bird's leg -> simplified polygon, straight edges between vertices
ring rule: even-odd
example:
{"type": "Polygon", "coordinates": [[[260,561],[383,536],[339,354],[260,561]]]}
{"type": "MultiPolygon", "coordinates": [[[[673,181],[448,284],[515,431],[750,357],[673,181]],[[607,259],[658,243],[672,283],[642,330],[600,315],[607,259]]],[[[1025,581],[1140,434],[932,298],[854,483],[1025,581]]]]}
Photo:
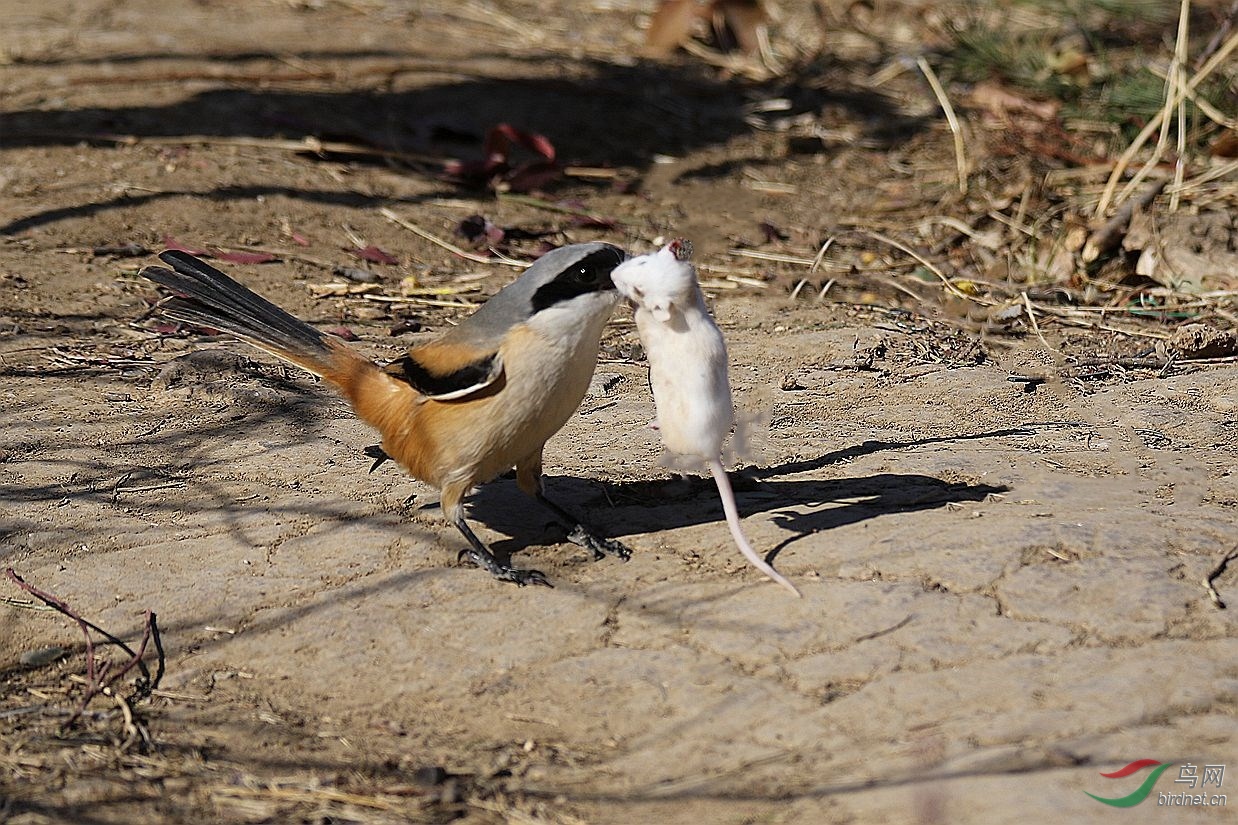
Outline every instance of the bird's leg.
{"type": "Polygon", "coordinates": [[[595,561],[610,555],[627,562],[631,557],[631,550],[617,540],[599,536],[568,511],[545,495],[543,481],[540,450],[536,455],[517,464],[517,483],[521,490],[535,498],[550,511],[567,531],[567,540],[592,552],[595,561]]]}
{"type": "Polygon", "coordinates": [[[522,586],[533,584],[554,587],[541,571],[518,569],[499,561],[471,529],[463,517],[463,510],[460,500],[463,496],[464,490],[455,491],[449,487],[443,487],[443,510],[448,519],[463,535],[470,547],[460,552],[459,559],[467,558],[474,564],[490,573],[496,579],[522,586]]]}

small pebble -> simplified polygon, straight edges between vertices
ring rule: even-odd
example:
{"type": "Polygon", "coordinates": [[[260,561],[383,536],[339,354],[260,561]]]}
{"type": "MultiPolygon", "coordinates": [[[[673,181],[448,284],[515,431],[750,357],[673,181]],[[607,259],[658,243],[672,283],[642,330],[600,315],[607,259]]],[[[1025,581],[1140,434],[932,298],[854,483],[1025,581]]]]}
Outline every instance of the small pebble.
{"type": "Polygon", "coordinates": [[[353,267],[337,266],[332,269],[333,274],[344,279],[358,283],[375,283],[380,280],[377,274],[369,270],[353,267]]]}

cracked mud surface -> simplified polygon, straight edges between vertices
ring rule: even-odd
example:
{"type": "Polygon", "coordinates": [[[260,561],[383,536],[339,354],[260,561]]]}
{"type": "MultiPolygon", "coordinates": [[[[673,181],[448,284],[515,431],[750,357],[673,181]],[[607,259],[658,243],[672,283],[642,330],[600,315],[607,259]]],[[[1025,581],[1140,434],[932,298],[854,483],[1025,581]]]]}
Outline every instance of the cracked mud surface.
{"type": "MultiPolygon", "coordinates": [[[[92,147],[74,144],[4,149],[13,163],[0,221],[22,229],[0,242],[0,271],[24,279],[0,298],[0,354],[6,373],[0,419],[0,560],[122,638],[137,637],[144,609],[158,612],[169,669],[150,717],[151,735],[225,775],[329,779],[366,766],[441,765],[466,775],[503,775],[506,794],[532,807],[527,821],[621,823],[1084,821],[1097,816],[1098,773],[1137,759],[1225,763],[1238,739],[1238,610],[1216,608],[1201,583],[1238,538],[1238,367],[1230,365],[1103,385],[1091,393],[1058,381],[1027,392],[1006,377],[1054,361],[1035,338],[992,343],[984,361],[923,358],[942,331],[839,305],[791,301],[784,291],[725,291],[711,300],[728,339],[738,406],[767,415],[768,431],[734,479],[747,533],[805,593],[796,601],[749,569],[731,542],[711,482],[675,480],[660,467],[643,364],[608,359],[580,411],[547,448],[548,491],[633,548],[631,562],[597,561],[570,543],[504,479],[478,490],[468,511],[483,541],[550,576],[555,589],[507,587],[454,562],[463,540],[439,518],[435,492],[386,465],[372,474],[363,448],[377,440],[326,388],[239,345],[155,339],[126,325],[144,312],[147,289],[76,248],[129,237],[267,238],[284,214],[332,250],[345,223],[388,250],[417,249],[429,273],[468,274],[470,265],[424,245],[376,215],[369,197],[404,198],[422,223],[445,235],[462,211],[435,203],[441,184],[368,166],[346,172],[357,200],[341,203],[278,194],[212,203],[190,195],[100,205],[116,179],[134,185],[331,187],[330,166],[309,160],[205,148],[172,160],[154,147],[92,147]],[[86,368],[49,357],[52,346],[106,357],[132,350],[135,364],[86,368]],[[63,168],[64,188],[38,183],[63,168]]],[[[12,761],[0,786],[25,822],[72,821],[85,809],[99,821],[280,821],[287,808],[247,808],[187,781],[58,775],[37,786],[12,761]]],[[[731,179],[659,183],[652,201],[628,210],[696,236],[698,257],[765,205],[731,179]],[[659,197],[695,204],[677,215],[659,197]],[[738,205],[719,215],[701,206],[720,201],[738,205]]],[[[350,325],[373,357],[390,357],[412,339],[390,339],[390,320],[312,299],[302,283],[328,280],[320,272],[281,264],[227,269],[316,323],[350,325]]],[[[0,605],[0,669],[11,704],[41,673],[17,664],[23,651],[80,644],[76,629],[57,615],[0,605]]],[[[301,17],[272,2],[269,36],[293,40],[301,17]]],[[[607,334],[608,353],[636,342],[624,310],[607,334]]],[[[182,59],[231,30],[208,16],[182,59]]],[[[134,88],[105,89],[96,106],[136,107],[134,88]]],[[[1223,599],[1238,605],[1238,573],[1233,566],[1214,581],[1223,599]]],[[[6,718],[11,753],[39,740],[6,718]]],[[[466,806],[463,822],[504,822],[500,812],[466,806]]],[[[472,58],[471,71],[513,74],[498,58],[472,58]]],[[[463,42],[432,28],[442,60],[463,42]]],[[[446,327],[450,314],[425,311],[426,336],[446,327]]],[[[1213,811],[1178,810],[1175,821],[1218,821],[1213,811]]],[[[128,33],[125,48],[155,48],[154,34],[128,33]]],[[[31,120],[43,104],[26,97],[9,107],[31,120]]],[[[101,89],[66,87],[73,107],[101,89]]],[[[54,68],[16,66],[22,84],[54,68]]],[[[80,655],[50,667],[80,673],[80,655]]],[[[488,293],[511,275],[492,267],[488,293]]],[[[1162,821],[1145,809],[1122,821],[1162,821]]],[[[163,106],[185,91],[159,87],[163,106]]]]}

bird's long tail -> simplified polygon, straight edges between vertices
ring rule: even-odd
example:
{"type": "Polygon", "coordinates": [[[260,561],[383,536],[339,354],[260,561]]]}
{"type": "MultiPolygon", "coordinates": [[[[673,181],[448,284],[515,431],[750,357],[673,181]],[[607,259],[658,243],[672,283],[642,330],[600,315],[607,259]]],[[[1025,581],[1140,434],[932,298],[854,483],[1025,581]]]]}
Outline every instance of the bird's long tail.
{"type": "Polygon", "coordinates": [[[153,265],[142,269],[141,275],[171,290],[175,295],[161,304],[158,311],[173,320],[221,330],[290,362],[337,385],[349,396],[361,376],[377,372],[375,364],[354,353],[340,341],[310,326],[194,256],[177,250],[168,250],[158,256],[173,269],[153,265]]]}
{"type": "Polygon", "coordinates": [[[714,459],[707,463],[719,490],[727,523],[734,539],[740,550],[750,563],[771,579],[788,590],[797,597],[801,596],[800,591],[787,579],[779,573],[760,556],[751,546],[743,534],[733,492],[726,472],[720,460],[714,459]]]}

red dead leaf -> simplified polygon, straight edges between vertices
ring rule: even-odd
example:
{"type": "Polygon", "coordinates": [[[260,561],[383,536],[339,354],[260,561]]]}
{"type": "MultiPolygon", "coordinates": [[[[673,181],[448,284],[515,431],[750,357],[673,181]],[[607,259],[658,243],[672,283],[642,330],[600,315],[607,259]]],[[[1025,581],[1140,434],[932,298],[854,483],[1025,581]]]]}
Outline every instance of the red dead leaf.
{"type": "Polygon", "coordinates": [[[1227,129],[1220,134],[1210,145],[1209,150],[1213,157],[1226,158],[1233,158],[1238,157],[1238,129],[1227,129]]]}
{"type": "Polygon", "coordinates": [[[372,263],[391,265],[395,265],[399,263],[398,259],[375,246],[371,245],[364,248],[360,248],[346,249],[349,253],[362,260],[372,263]]]}
{"type": "Polygon", "coordinates": [[[228,251],[213,249],[210,253],[213,257],[221,261],[245,265],[251,265],[275,262],[280,259],[272,253],[260,252],[228,251]]]}
{"type": "Polygon", "coordinates": [[[445,173],[448,178],[469,186],[490,187],[502,184],[511,191],[525,192],[538,188],[560,176],[561,170],[556,161],[556,150],[550,140],[543,135],[523,130],[506,123],[500,123],[488,130],[484,144],[485,159],[468,161],[452,161],[445,166],[445,173]],[[536,155],[538,159],[521,164],[513,164],[511,157],[512,151],[516,146],[536,155]]]}
{"type": "Polygon", "coordinates": [[[557,165],[552,163],[530,163],[519,166],[502,178],[510,191],[518,193],[530,192],[541,188],[560,177],[561,171],[557,165]]]}
{"type": "Polygon", "coordinates": [[[350,328],[343,326],[339,326],[325,330],[326,333],[340,338],[346,341],[355,341],[360,340],[350,328]]]}
{"type": "Polygon", "coordinates": [[[280,259],[272,253],[262,252],[228,251],[215,247],[192,247],[182,243],[172,236],[164,236],[162,240],[163,244],[167,249],[179,251],[199,257],[206,257],[237,264],[248,265],[275,262],[280,259]]]}
{"type": "Polygon", "coordinates": [[[491,157],[499,157],[506,160],[510,153],[511,144],[515,144],[539,155],[549,162],[554,162],[556,155],[556,151],[552,143],[543,135],[523,130],[506,123],[500,123],[493,127],[486,136],[485,151],[491,157]]]}
{"type": "Polygon", "coordinates": [[[210,251],[204,248],[194,248],[183,244],[173,237],[165,235],[162,239],[163,244],[167,249],[179,251],[198,256],[211,256],[210,251]]]}

